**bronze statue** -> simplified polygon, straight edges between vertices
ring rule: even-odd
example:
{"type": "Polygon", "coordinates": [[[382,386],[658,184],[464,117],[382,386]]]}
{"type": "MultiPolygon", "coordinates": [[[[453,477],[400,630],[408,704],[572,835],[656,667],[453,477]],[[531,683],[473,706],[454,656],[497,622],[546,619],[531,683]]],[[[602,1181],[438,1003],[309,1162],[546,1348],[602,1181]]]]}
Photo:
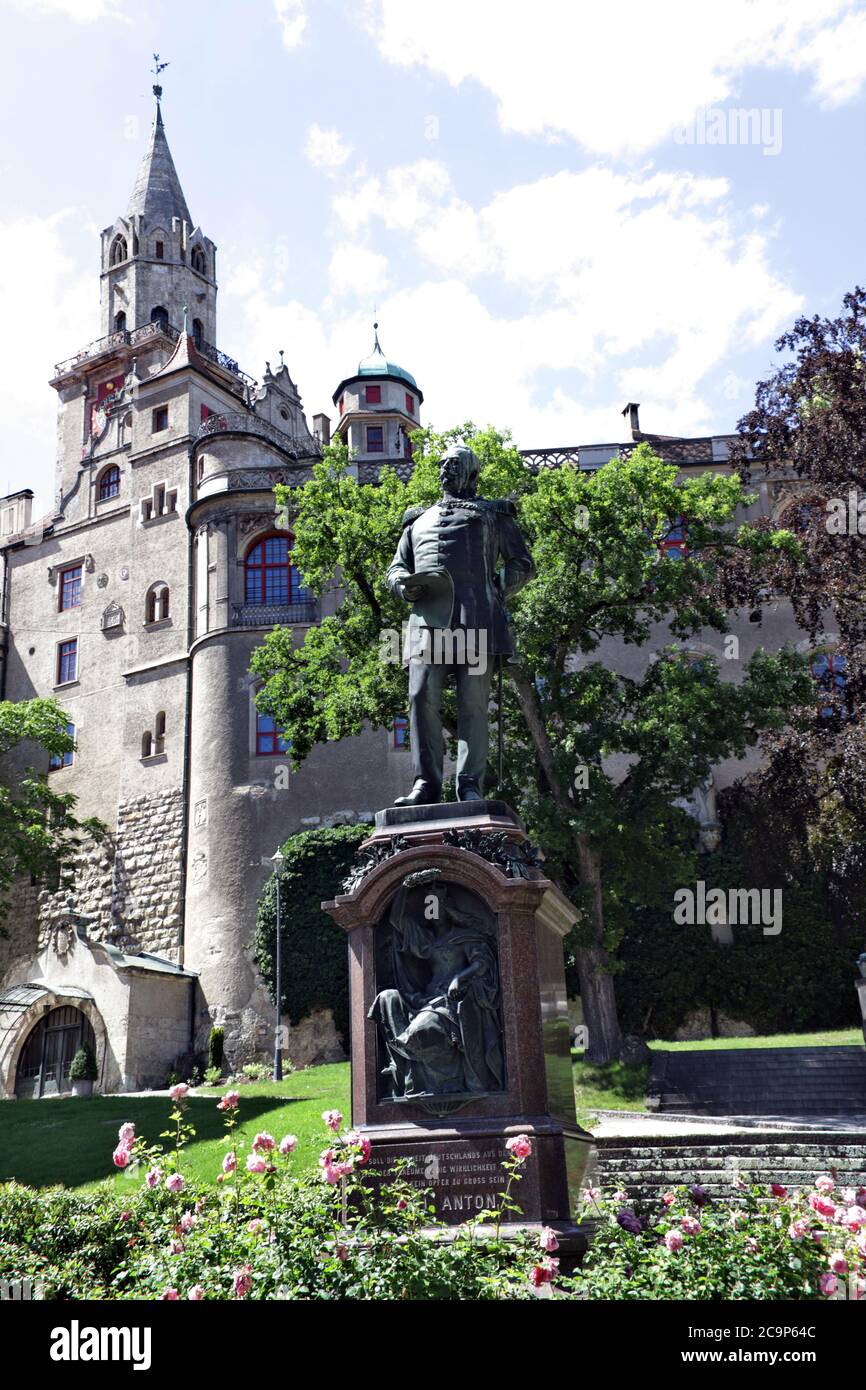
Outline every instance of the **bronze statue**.
{"type": "Polygon", "coordinates": [[[442,694],[447,676],[454,673],[457,694],[457,797],[461,801],[481,800],[488,747],[488,710],[494,661],[514,654],[505,601],[533,576],[532,560],[518,526],[513,502],[476,498],[480,462],[470,447],[452,447],[440,462],[443,499],[429,508],[410,508],[404,516],[402,536],[386,578],[391,591],[412,604],[404,653],[409,665],[409,720],[414,779],[413,791],[397,800],[396,805],[430,805],[440,800],[443,772],[442,694]]]}
{"type": "Polygon", "coordinates": [[[438,869],[409,875],[396,895],[388,919],[391,935],[388,974],[394,985],[379,991],[367,1015],[378,1024],[389,1064],[382,1071],[390,1098],[403,1099],[449,1095],[484,1094],[503,1090],[505,1083],[501,1033],[499,976],[495,933],[482,916],[458,908],[446,883],[438,883],[415,912],[408,907],[409,890],[438,877],[438,869]]]}

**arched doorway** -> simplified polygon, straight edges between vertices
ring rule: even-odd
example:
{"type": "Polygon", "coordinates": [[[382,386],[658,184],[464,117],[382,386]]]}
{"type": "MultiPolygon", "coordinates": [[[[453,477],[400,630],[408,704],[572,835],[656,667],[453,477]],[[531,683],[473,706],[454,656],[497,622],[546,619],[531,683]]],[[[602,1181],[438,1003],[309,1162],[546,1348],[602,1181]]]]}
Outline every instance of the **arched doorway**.
{"type": "Polygon", "coordinates": [[[82,1044],[88,1042],[95,1047],[94,1033],[90,1022],[80,1010],[70,1005],[62,1005],[49,1010],[33,1027],[20,1054],[16,1071],[15,1093],[18,1098],[34,1098],[71,1092],[72,1084],[69,1078],[69,1069],[75,1053],[82,1044]]]}

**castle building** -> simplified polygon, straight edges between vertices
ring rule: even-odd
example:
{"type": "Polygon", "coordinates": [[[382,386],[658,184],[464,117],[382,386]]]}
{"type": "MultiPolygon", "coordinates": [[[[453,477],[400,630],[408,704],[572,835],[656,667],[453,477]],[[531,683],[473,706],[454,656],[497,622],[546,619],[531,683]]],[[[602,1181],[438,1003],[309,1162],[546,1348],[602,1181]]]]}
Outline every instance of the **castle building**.
{"type": "MultiPolygon", "coordinates": [[[[175,1057],[204,1048],[211,1025],[224,1025],[229,1057],[236,1062],[270,1049],[272,1006],[248,951],[268,857],[289,834],[311,826],[365,820],[408,788],[408,771],[403,723],[314,750],[300,771],[291,773],[278,729],[255,709],[250,657],[274,623],[304,629],[337,609],[338,592],[315,601],[292,560],[292,534],[274,506],[274,484],[303,484],[330,438],[330,418],[320,413],[308,427],[299,391],[283,358],[256,383],[217,344],[216,246],[190,214],[173,162],[158,102],[152,134],[126,211],[101,236],[101,337],[58,365],[51,383],[58,397],[57,493],[50,514],[35,521],[27,487],[0,499],[0,699],[55,696],[68,713],[77,751],[51,765],[52,785],[77,797],[79,814],[99,817],[110,829],[108,842],[88,848],[78,867],[74,905],[42,884],[18,883],[0,944],[0,1095],[45,1095],[68,1089],[68,1062],[82,1039],[95,1041],[102,1091],[160,1086],[175,1057]]],[[[334,391],[334,432],[349,445],[359,481],[375,481],[383,463],[407,476],[412,466],[409,432],[420,424],[423,394],[412,375],[384,356],[376,327],[373,350],[334,391]]],[[[684,470],[724,468],[730,439],[667,439],[642,433],[635,405],[627,406],[633,439],[645,439],[684,470]]],[[[293,1030],[289,1051],[297,1063],[342,1055],[329,1013],[293,1030]]],[[[620,449],[620,443],[525,453],[528,467],[598,467],[620,449]]],[[[763,627],[743,622],[741,655],[797,635],[788,613],[769,603],[763,627]]],[[[784,492],[782,477],[763,477],[751,515],[778,516],[784,492]]],[[[712,788],[696,792],[695,814],[710,831],[714,817],[712,788]]],[[[641,664],[651,653],[603,651],[600,659],[641,664]]],[[[19,751],[5,775],[33,761],[33,749],[19,751]]],[[[716,786],[743,772],[743,764],[717,770],[716,786]]],[[[671,553],[688,542],[672,525],[671,553]]]]}

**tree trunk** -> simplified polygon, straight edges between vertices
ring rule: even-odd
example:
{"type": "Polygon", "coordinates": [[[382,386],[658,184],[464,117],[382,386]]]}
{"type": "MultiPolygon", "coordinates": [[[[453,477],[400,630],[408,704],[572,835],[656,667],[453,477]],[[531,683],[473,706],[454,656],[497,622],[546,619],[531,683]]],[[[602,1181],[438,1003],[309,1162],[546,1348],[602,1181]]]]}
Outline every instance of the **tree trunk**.
{"type": "Polygon", "coordinates": [[[604,1063],[619,1059],[622,1039],[617,1012],[613,977],[609,970],[610,960],[604,945],[604,922],[600,852],[591,842],[589,836],[582,834],[577,837],[577,843],[582,880],[591,892],[590,914],[594,940],[591,945],[578,949],[576,959],[579,973],[584,1021],[588,1034],[585,1056],[587,1060],[604,1063]]]}
{"type": "MultiPolygon", "coordinates": [[[[609,968],[610,960],[604,945],[604,912],[602,890],[601,855],[587,834],[578,834],[576,840],[582,883],[589,888],[591,895],[590,915],[593,939],[592,943],[576,952],[585,1024],[588,1032],[586,1059],[597,1062],[619,1061],[622,1038],[617,1012],[614,984],[609,968]]],[[[555,803],[565,815],[571,815],[575,809],[558,779],[552,750],[538,706],[534,687],[520,668],[512,668],[511,677],[537,753],[555,803]]]]}

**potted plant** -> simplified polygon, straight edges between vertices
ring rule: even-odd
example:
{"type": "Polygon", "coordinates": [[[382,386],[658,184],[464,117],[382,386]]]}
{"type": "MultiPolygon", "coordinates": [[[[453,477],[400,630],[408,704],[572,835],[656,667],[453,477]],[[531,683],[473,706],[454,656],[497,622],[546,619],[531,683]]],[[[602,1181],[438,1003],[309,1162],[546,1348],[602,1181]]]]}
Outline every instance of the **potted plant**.
{"type": "Polygon", "coordinates": [[[93,1089],[93,1085],[98,1076],[97,1062],[93,1045],[86,1041],[76,1052],[71,1063],[69,1075],[72,1083],[73,1094],[77,1096],[91,1096],[93,1089]]]}

